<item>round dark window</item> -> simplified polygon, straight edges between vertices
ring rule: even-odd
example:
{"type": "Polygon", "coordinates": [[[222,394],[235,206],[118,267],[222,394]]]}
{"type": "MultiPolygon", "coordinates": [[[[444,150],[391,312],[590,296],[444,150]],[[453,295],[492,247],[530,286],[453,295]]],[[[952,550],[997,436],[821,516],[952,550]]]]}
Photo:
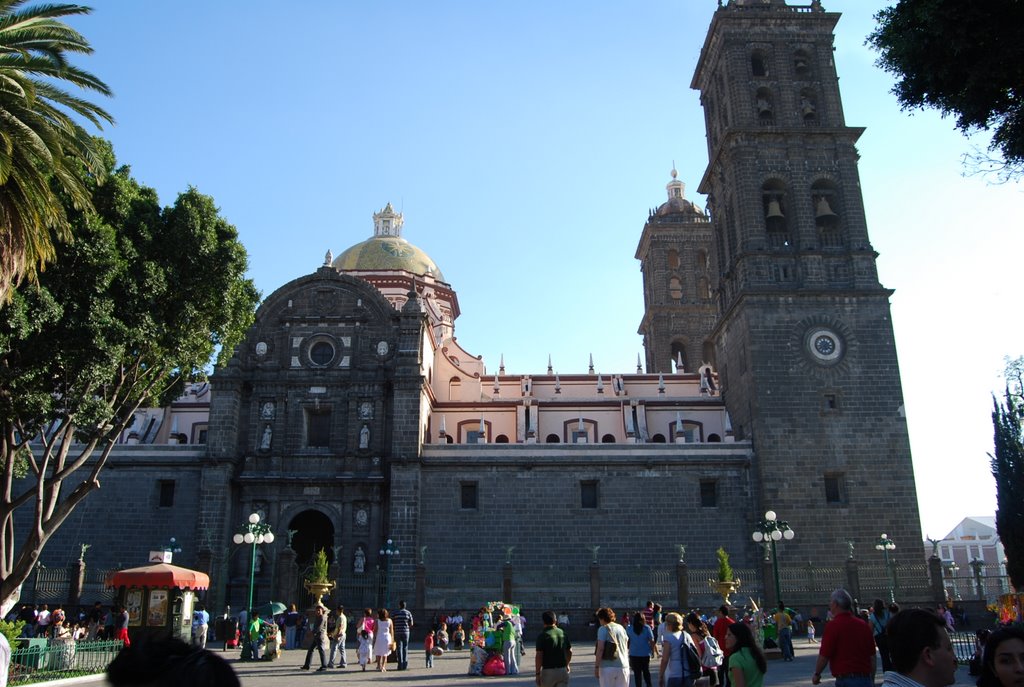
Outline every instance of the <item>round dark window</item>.
{"type": "Polygon", "coordinates": [[[327,365],[334,358],[334,348],[329,342],[321,341],[313,344],[309,352],[310,360],[317,365],[327,365]]]}

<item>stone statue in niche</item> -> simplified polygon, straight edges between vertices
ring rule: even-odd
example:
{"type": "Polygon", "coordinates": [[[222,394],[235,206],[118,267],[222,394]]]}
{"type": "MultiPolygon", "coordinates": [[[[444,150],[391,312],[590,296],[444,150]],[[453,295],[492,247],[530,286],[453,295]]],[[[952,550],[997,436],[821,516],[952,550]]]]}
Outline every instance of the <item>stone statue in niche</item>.
{"type": "Polygon", "coordinates": [[[272,431],[271,427],[268,423],[264,429],[262,435],[260,446],[261,450],[267,450],[271,448],[272,436],[272,431]]]}
{"type": "Polygon", "coordinates": [[[368,425],[364,424],[361,429],[359,435],[359,449],[365,449],[369,447],[370,431],[368,425]]]}
{"type": "Polygon", "coordinates": [[[356,574],[362,574],[365,572],[366,556],[363,548],[360,544],[357,548],[354,554],[353,567],[353,572],[356,574]]]}
{"type": "Polygon", "coordinates": [[[258,356],[265,356],[268,350],[268,345],[264,342],[260,341],[256,345],[255,351],[258,356]]]}
{"type": "Polygon", "coordinates": [[[373,415],[373,403],[369,401],[365,401],[360,404],[359,411],[359,419],[365,420],[372,419],[373,415]]]}
{"type": "Polygon", "coordinates": [[[271,401],[267,401],[263,403],[261,410],[261,419],[265,420],[269,420],[274,419],[275,415],[275,404],[271,401]]]}

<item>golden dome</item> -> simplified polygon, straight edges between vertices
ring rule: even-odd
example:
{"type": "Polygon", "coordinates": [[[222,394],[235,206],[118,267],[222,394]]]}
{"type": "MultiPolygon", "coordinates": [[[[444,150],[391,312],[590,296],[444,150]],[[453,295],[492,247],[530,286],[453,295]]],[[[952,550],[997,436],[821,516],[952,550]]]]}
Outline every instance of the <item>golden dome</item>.
{"type": "Polygon", "coordinates": [[[332,263],[333,267],[341,271],[363,270],[368,271],[384,271],[401,270],[418,275],[430,274],[439,281],[444,281],[443,275],[433,260],[422,250],[400,237],[376,236],[349,248],[339,255],[332,263]]]}

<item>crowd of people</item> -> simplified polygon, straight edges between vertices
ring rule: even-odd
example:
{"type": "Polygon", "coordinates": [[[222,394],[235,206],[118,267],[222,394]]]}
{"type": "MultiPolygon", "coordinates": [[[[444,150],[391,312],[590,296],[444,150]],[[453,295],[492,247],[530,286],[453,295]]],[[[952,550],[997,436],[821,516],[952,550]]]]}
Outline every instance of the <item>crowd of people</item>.
{"type": "Polygon", "coordinates": [[[11,611],[5,619],[9,622],[23,621],[21,636],[27,638],[45,638],[58,641],[71,642],[83,640],[120,640],[128,643],[128,610],[122,605],[105,606],[100,602],[96,602],[91,609],[81,606],[70,614],[59,604],[54,604],[52,609],[48,603],[34,604],[26,603],[11,611]]]}

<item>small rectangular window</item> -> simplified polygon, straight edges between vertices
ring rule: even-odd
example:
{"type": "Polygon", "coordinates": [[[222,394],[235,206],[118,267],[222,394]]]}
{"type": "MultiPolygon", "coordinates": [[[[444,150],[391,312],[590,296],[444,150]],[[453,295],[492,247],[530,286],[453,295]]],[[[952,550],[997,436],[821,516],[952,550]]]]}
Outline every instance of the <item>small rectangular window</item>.
{"type": "Polygon", "coordinates": [[[476,430],[469,430],[467,433],[467,443],[472,444],[482,443],[486,443],[486,434],[480,432],[476,430]]]}
{"type": "Polygon", "coordinates": [[[306,417],[307,421],[306,446],[311,448],[316,447],[328,447],[330,443],[330,424],[331,416],[329,412],[307,410],[306,417]]]}
{"type": "Polygon", "coordinates": [[[175,483],[173,480],[159,480],[159,507],[164,508],[169,508],[174,505],[175,483]]]}
{"type": "Polygon", "coordinates": [[[595,481],[584,481],[580,483],[581,507],[585,509],[594,509],[598,508],[598,483],[595,481]]]}
{"type": "Polygon", "coordinates": [[[478,507],[478,485],[475,483],[462,483],[460,486],[460,508],[464,510],[476,510],[478,507]]]}
{"type": "Polygon", "coordinates": [[[823,409],[826,411],[833,411],[838,409],[838,399],[836,394],[824,394],[823,399],[823,409]]]}
{"type": "Polygon", "coordinates": [[[826,503],[833,504],[840,504],[845,501],[842,483],[842,477],[837,475],[826,475],[824,479],[825,493],[826,503]]]}
{"type": "Polygon", "coordinates": [[[700,501],[702,507],[717,507],[717,480],[701,480],[700,485],[700,501]]]}

